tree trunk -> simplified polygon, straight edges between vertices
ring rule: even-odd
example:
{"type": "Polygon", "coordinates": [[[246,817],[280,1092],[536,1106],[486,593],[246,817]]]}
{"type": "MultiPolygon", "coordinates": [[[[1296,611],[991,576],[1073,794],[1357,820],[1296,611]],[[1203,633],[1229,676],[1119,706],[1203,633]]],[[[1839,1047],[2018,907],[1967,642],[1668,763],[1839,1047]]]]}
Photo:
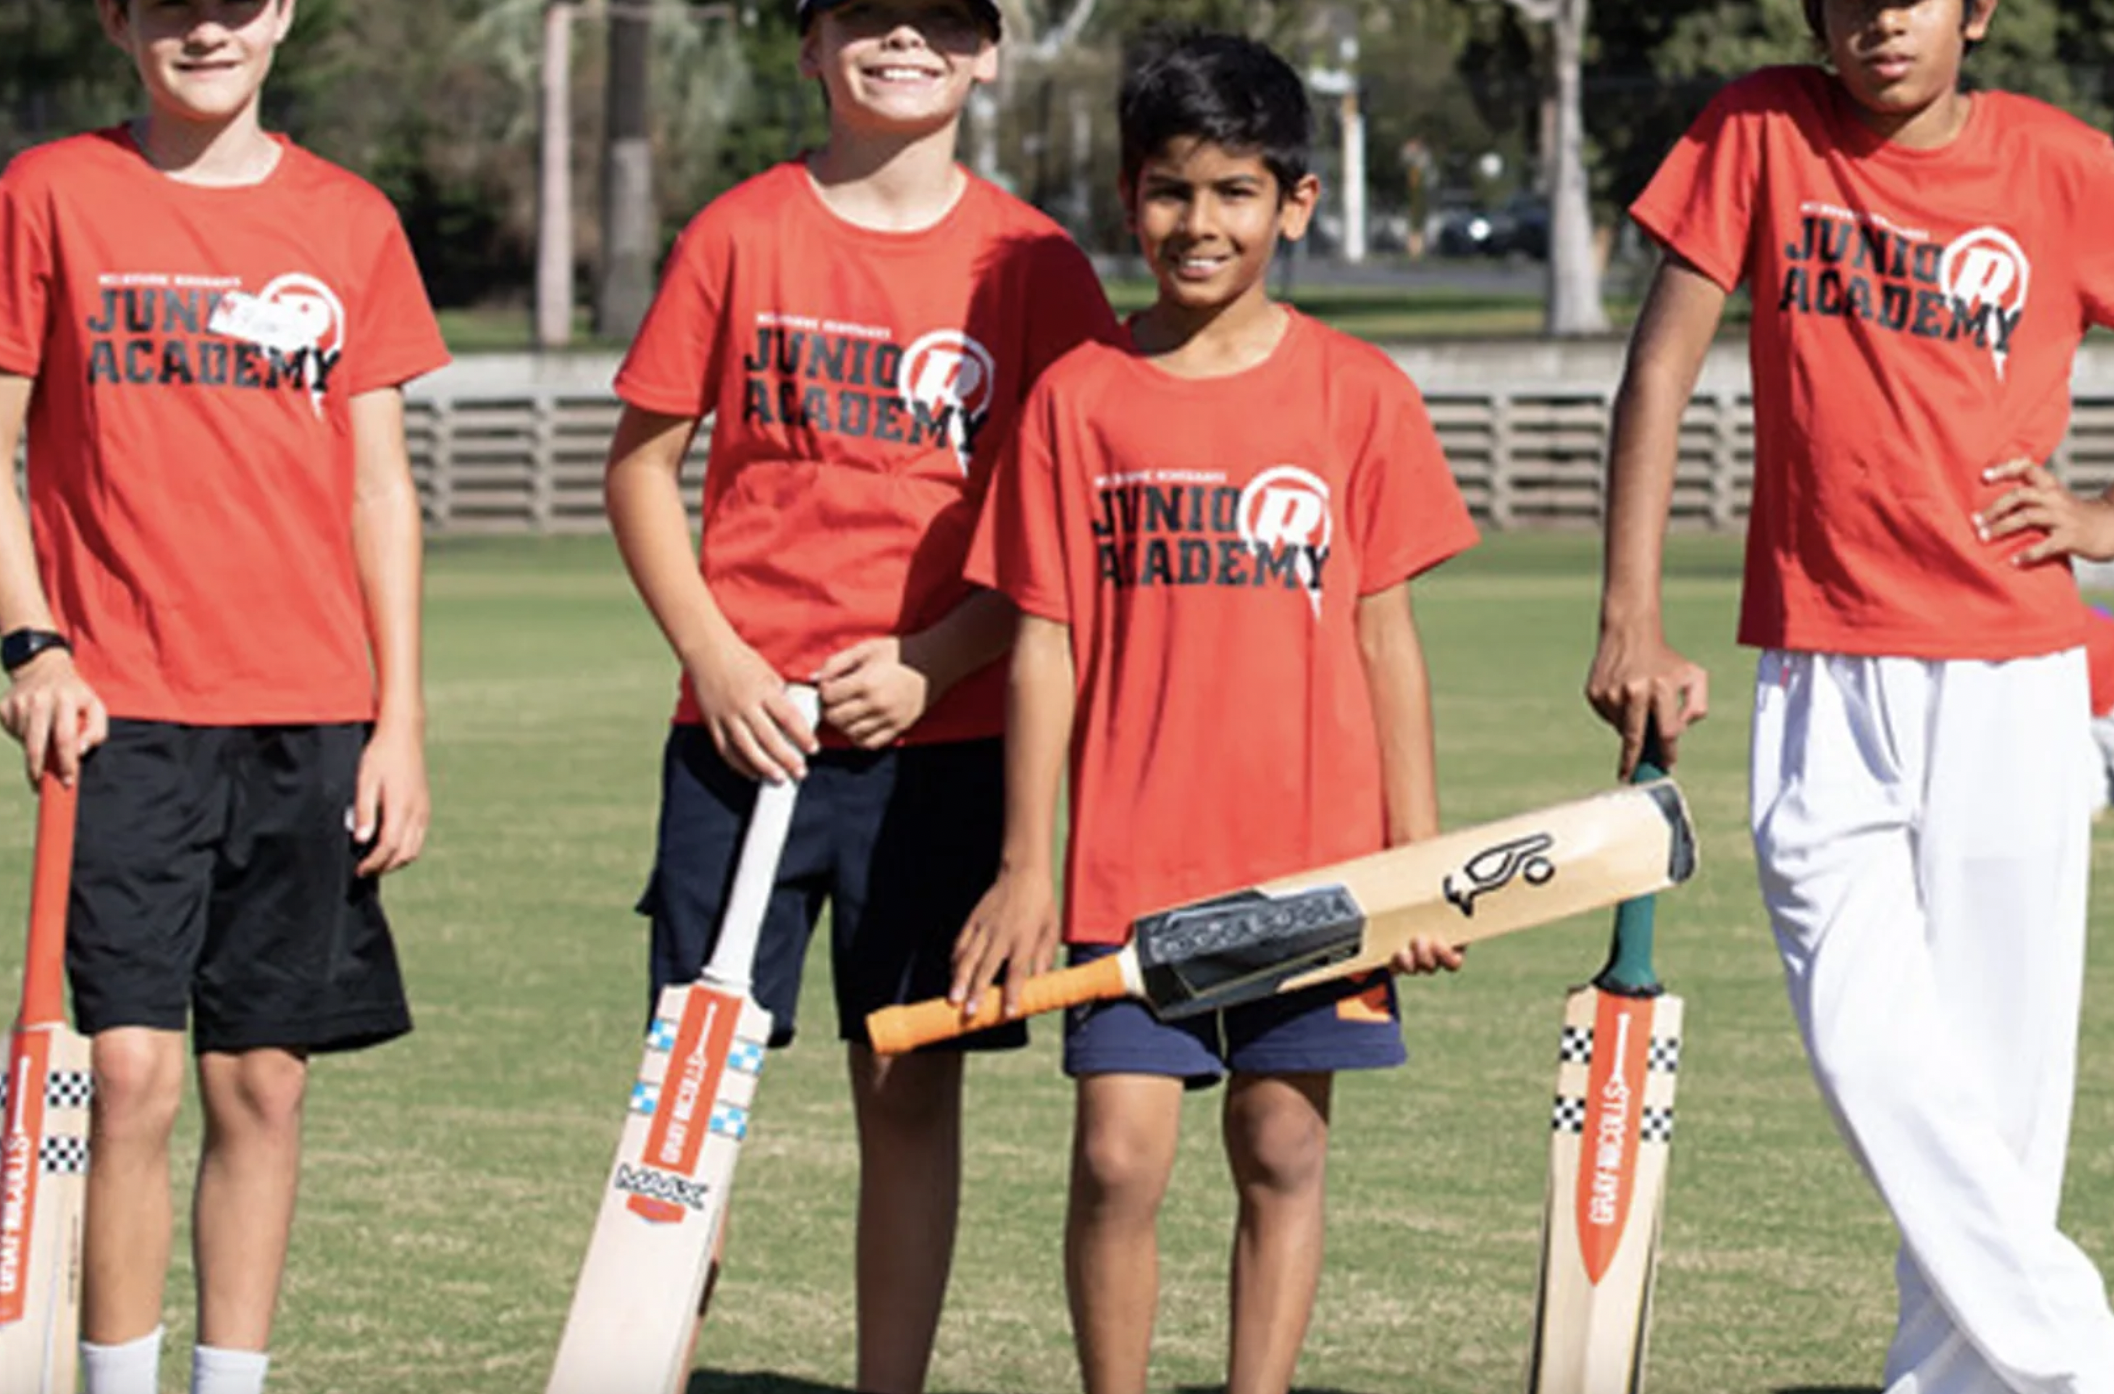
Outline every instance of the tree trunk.
{"type": "Polygon", "coordinates": [[[1551,173],[1549,277],[1545,330],[1550,337],[1572,337],[1606,333],[1610,326],[1601,297],[1600,272],[1594,246],[1590,198],[1584,154],[1581,66],[1589,0],[1560,0],[1550,28],[1556,101],[1554,149],[1543,153],[1551,173]]]}
{"type": "Polygon", "coordinates": [[[574,241],[572,215],[570,75],[574,0],[548,0],[545,10],[539,162],[536,295],[534,317],[535,341],[539,349],[562,349],[570,343],[572,329],[574,241]]]}
{"type": "Polygon", "coordinates": [[[648,95],[651,27],[642,7],[612,5],[608,23],[607,112],[603,166],[603,254],[595,317],[597,332],[605,338],[627,339],[636,333],[653,295],[657,221],[652,190],[648,95]]]}

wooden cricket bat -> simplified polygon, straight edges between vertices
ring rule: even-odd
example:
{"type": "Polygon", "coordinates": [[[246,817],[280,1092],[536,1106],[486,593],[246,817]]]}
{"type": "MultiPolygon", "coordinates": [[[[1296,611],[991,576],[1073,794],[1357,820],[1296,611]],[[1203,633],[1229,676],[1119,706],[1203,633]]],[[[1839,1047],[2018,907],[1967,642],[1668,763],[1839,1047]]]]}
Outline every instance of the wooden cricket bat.
{"type": "MultiPolygon", "coordinates": [[[[1661,987],[1653,970],[1654,899],[1645,895],[1624,901],[1617,910],[1610,959],[1595,981],[1568,994],[1561,1038],[1535,1329],[1528,1378],[1528,1394],[1641,1394],[1681,1042],[1682,1002],[1661,987]]],[[[1650,732],[1635,776],[1640,782],[1663,778],[1663,759],[1655,732],[1650,732]]]]}
{"type": "MultiPolygon", "coordinates": [[[[756,944],[793,811],[795,784],[762,785],[744,839],[713,955],[695,984],[665,989],[659,1000],[613,1163],[546,1394],[674,1394],[687,1377],[698,1314],[773,1022],[750,994],[756,944]]],[[[812,687],[793,687],[789,692],[811,726],[816,720],[817,697],[812,687]]]]}
{"type": "MultiPolygon", "coordinates": [[[[1604,906],[1679,883],[1690,875],[1696,860],[1692,824],[1677,785],[1663,779],[1424,840],[1135,919],[1125,948],[1094,962],[1035,976],[1024,983],[1019,1017],[1127,995],[1143,1000],[1162,1019],[1179,1018],[1382,968],[1413,939],[1424,935],[1462,945],[1604,906]]],[[[970,1015],[942,998],[871,1013],[867,1026],[877,1052],[896,1053],[1006,1021],[1000,993],[993,989],[970,1015]]]]}
{"type": "Polygon", "coordinates": [[[64,944],[74,841],[76,792],[48,774],[42,780],[22,996],[0,1094],[4,1131],[0,1133],[0,1394],[71,1394],[75,1391],[91,1083],[90,1041],[67,1026],[64,1001],[64,944]]]}

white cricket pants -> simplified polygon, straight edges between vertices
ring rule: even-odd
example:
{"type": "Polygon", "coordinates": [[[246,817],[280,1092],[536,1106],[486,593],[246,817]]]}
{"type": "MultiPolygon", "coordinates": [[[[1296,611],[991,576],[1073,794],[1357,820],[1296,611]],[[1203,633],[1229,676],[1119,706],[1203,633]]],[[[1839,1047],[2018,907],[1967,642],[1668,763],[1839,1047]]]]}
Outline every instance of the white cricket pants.
{"type": "Polygon", "coordinates": [[[1789,994],[1824,1101],[1900,1227],[1898,1323],[1884,1370],[1887,1394],[2114,1394],[2114,1317],[2095,1266],[2056,1226],[2074,1087],[2096,755],[2088,731],[2087,673],[2081,650],[2001,663],[1765,652],[1758,665],[1752,747],[1751,816],[1760,882],[1785,968],[1789,994]]]}

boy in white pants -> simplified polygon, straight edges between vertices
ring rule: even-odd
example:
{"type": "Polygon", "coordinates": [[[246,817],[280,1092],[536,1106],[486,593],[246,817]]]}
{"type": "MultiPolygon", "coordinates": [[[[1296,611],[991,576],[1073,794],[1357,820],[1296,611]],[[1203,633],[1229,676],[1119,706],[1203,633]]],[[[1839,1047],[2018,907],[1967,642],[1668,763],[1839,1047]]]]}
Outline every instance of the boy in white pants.
{"type": "Polygon", "coordinates": [[[1682,730],[1708,710],[1704,672],[1665,644],[1657,594],[1679,419],[1729,293],[1744,281],[1752,294],[1757,466],[1739,637],[1760,650],[1752,749],[1752,823],[1761,884],[1822,1097],[1900,1226],[1899,1316],[1883,1374],[1888,1394],[2093,1394],[2114,1391],[2114,1327],[2100,1274],[2056,1225],[2073,1093],[2095,759],[2089,736],[2084,612],[2064,556],[2114,551],[2114,505],[2071,498],[2041,466],[2067,428],[2071,360],[2086,325],[2114,321],[2114,152],[2105,135],[2022,97],[1958,90],[1963,54],[1986,33],[1997,0],[1806,0],[1830,66],[1765,69],[1728,87],[1694,125],[1631,211],[1667,251],[1637,327],[1614,418],[1602,634],[1586,695],[1623,734],[1623,769],[1634,765],[1647,722],[1657,722],[1672,755],[1682,730]]]}

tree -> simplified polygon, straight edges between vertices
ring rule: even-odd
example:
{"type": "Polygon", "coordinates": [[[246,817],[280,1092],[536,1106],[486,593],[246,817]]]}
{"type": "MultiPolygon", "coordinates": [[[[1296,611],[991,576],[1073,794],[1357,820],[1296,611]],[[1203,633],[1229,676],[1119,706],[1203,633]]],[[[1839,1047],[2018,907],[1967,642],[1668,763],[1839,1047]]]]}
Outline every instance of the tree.
{"type": "Polygon", "coordinates": [[[1525,18],[1545,26],[1547,37],[1546,102],[1542,159],[1549,186],[1550,220],[1549,283],[1544,331],[1553,338],[1607,333],[1610,326],[1601,297],[1599,260],[1594,243],[1591,203],[1586,163],[1581,71],[1589,17],[1589,0],[1505,0],[1525,18]]]}

